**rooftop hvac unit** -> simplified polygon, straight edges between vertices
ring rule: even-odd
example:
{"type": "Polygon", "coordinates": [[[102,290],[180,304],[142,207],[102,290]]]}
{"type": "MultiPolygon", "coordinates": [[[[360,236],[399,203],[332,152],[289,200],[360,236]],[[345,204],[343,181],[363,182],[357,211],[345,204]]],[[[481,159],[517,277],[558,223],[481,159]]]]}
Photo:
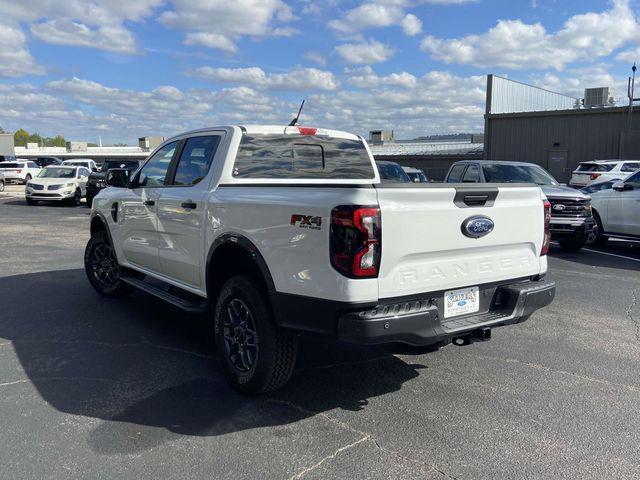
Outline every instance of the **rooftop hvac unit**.
{"type": "Polygon", "coordinates": [[[589,88],[585,89],[584,98],[584,107],[588,108],[591,107],[604,106],[608,104],[609,100],[609,87],[600,87],[598,88],[589,88]]]}

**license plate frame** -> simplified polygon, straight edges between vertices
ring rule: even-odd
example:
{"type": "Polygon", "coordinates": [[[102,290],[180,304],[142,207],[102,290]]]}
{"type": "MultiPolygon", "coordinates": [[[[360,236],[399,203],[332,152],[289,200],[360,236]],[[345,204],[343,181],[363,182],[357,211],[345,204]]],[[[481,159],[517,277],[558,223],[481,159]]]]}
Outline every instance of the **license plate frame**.
{"type": "Polygon", "coordinates": [[[444,292],[443,301],[444,319],[451,318],[478,312],[480,308],[479,301],[479,286],[474,286],[444,292]]]}

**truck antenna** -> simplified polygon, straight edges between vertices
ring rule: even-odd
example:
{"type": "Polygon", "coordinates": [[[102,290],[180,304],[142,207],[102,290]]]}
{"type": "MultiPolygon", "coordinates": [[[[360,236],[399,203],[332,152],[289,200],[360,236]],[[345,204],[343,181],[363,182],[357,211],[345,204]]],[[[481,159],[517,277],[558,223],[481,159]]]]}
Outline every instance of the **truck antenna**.
{"type": "Polygon", "coordinates": [[[290,122],[288,126],[295,126],[298,122],[301,112],[305,102],[304,98],[297,113],[297,114],[295,118],[290,122]]]}

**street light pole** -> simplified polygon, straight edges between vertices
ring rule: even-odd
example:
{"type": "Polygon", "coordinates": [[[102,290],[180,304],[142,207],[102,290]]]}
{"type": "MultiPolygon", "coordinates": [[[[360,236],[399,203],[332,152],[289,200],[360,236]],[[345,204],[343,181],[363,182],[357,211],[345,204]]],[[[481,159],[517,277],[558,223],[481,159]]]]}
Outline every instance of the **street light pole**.
{"type": "Polygon", "coordinates": [[[628,114],[627,133],[631,132],[634,96],[635,81],[635,77],[637,68],[635,62],[632,67],[632,73],[633,71],[632,77],[628,77],[628,89],[629,107],[628,114]]]}

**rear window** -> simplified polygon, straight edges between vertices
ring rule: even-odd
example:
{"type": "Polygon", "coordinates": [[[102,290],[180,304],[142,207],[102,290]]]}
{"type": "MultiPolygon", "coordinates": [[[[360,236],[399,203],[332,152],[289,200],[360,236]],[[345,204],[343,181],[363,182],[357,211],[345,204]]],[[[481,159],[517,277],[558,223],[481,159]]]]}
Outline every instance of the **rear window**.
{"type": "Polygon", "coordinates": [[[234,178],[276,178],[283,179],[290,178],[313,179],[373,179],[374,173],[370,158],[362,141],[314,136],[280,135],[243,135],[234,166],[233,173],[234,178]]]}
{"type": "Polygon", "coordinates": [[[25,164],[23,163],[0,163],[0,169],[8,169],[23,168],[25,164]]]}
{"type": "Polygon", "coordinates": [[[539,185],[558,185],[553,177],[540,167],[531,165],[490,164],[482,166],[485,179],[487,183],[535,183],[539,185]]]}
{"type": "Polygon", "coordinates": [[[587,163],[583,163],[578,166],[577,171],[584,172],[607,172],[612,170],[615,166],[615,164],[603,164],[587,163]]]}

